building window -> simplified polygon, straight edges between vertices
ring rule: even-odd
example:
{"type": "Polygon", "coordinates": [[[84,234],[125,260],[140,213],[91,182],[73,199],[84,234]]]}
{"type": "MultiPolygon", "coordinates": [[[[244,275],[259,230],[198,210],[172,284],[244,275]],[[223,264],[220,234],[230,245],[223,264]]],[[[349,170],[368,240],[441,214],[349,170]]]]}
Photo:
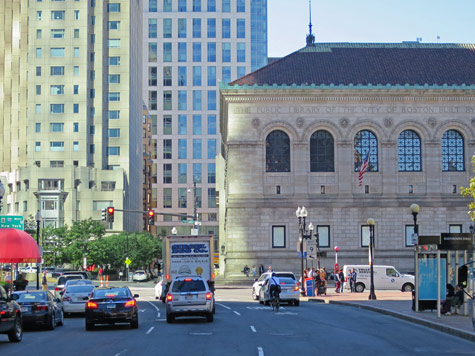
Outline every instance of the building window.
{"type": "Polygon", "coordinates": [[[181,62],[186,62],[187,60],[187,47],[185,42],[182,42],[178,43],[178,61],[181,62]]]}
{"type": "Polygon", "coordinates": [[[398,139],[398,169],[400,172],[421,171],[421,142],[420,138],[418,134],[412,130],[406,130],[401,132],[398,139]]]}
{"type": "Polygon", "coordinates": [[[42,31],[41,29],[37,29],[36,32],[36,39],[41,39],[42,37],[42,31]]]}
{"type": "Polygon", "coordinates": [[[75,57],[79,57],[79,47],[74,47],[73,50],[73,56],[75,57]]]}
{"type": "Polygon", "coordinates": [[[63,95],[64,93],[64,85],[51,85],[50,88],[50,94],[53,95],[63,95]]]}
{"type": "Polygon", "coordinates": [[[171,12],[172,10],[172,0],[163,0],[163,11],[166,12],[171,12]]]}
{"type": "Polygon", "coordinates": [[[157,38],[157,19],[150,18],[149,20],[148,18],[148,38],[157,38]]]}
{"type": "Polygon", "coordinates": [[[319,243],[319,247],[322,248],[326,248],[330,247],[330,226],[328,225],[318,225],[316,231],[318,233],[319,243]]]}
{"type": "Polygon", "coordinates": [[[240,78],[246,75],[246,67],[244,66],[237,66],[237,78],[240,78]]]}
{"type": "Polygon", "coordinates": [[[79,143],[78,141],[74,141],[73,144],[73,152],[78,152],[79,150],[79,143]]]}
{"type": "Polygon", "coordinates": [[[464,140],[462,136],[458,131],[454,130],[448,130],[443,134],[441,143],[442,153],[442,171],[465,171],[464,154],[464,140]]]}
{"type": "Polygon", "coordinates": [[[120,21],[109,21],[108,24],[108,30],[120,30],[120,21]]]}
{"type": "Polygon", "coordinates": [[[107,155],[110,156],[120,156],[120,147],[113,146],[109,146],[108,148],[107,146],[107,155]]]}
{"type": "Polygon", "coordinates": [[[172,38],[172,19],[168,18],[164,18],[163,21],[163,38],[172,38]]]}
{"type": "Polygon", "coordinates": [[[164,139],[163,142],[163,159],[172,159],[172,140],[170,139],[164,139]]]}
{"type": "Polygon", "coordinates": [[[110,138],[120,138],[120,129],[118,128],[111,128],[107,130],[107,137],[110,138]]]}
{"type": "Polygon", "coordinates": [[[193,66],[192,70],[193,72],[193,86],[201,86],[201,66],[193,66]]]}
{"type": "Polygon", "coordinates": [[[109,92],[108,95],[108,101],[111,102],[119,102],[120,100],[120,92],[109,92]]]}
{"type": "Polygon", "coordinates": [[[207,154],[208,159],[216,159],[216,139],[208,139],[207,154]]]}
{"type": "Polygon", "coordinates": [[[172,164],[163,164],[163,183],[166,184],[171,184],[172,182],[172,164]]]}
{"type": "Polygon", "coordinates": [[[222,0],[222,12],[230,12],[231,10],[231,0],[222,0]]]}
{"type": "Polygon", "coordinates": [[[187,189],[185,188],[178,188],[178,207],[181,208],[186,208],[187,206],[187,189]]]}
{"type": "Polygon", "coordinates": [[[183,110],[187,110],[187,91],[183,90],[179,90],[178,93],[178,110],[183,111],[183,110]]]}
{"type": "Polygon", "coordinates": [[[268,134],[266,141],[266,172],[290,172],[290,140],[287,134],[280,130],[276,130],[268,134]]]}
{"type": "Polygon", "coordinates": [[[63,29],[51,29],[51,38],[54,39],[63,39],[65,34],[65,30],[63,29]]]}
{"type": "Polygon", "coordinates": [[[285,248],[286,246],[286,235],[285,226],[272,226],[272,248],[285,248]]]}
{"type": "Polygon", "coordinates": [[[172,208],[172,188],[163,188],[163,208],[172,208]]]}
{"type": "Polygon", "coordinates": [[[202,133],[202,119],[201,115],[193,115],[193,135],[201,135],[202,133]]]}
{"type": "Polygon", "coordinates": [[[195,43],[197,42],[193,43],[193,62],[201,62],[201,43],[195,43]]]}
{"type": "MultiPolygon", "coordinates": [[[[151,86],[157,86],[158,82],[157,81],[157,67],[149,67],[148,70],[149,70],[148,77],[148,85],[151,86]]],[[[171,86],[171,81],[170,79],[170,84],[167,86],[171,86]]],[[[165,78],[164,81],[165,83],[165,78]]],[[[168,68],[170,68],[169,66],[168,68]]],[[[165,69],[164,70],[165,72],[165,69]]],[[[164,74],[165,76],[165,73],[164,74]]]]}
{"type": "Polygon", "coordinates": [[[186,12],[186,4],[187,0],[178,0],[178,11],[181,12],[186,12]]]}
{"type": "Polygon", "coordinates": [[[187,34],[186,19],[181,18],[179,19],[178,20],[178,38],[186,38],[187,36],[187,34]]]}
{"type": "Polygon", "coordinates": [[[50,132],[64,132],[64,123],[50,123],[50,132]]]}
{"type": "Polygon", "coordinates": [[[79,85],[73,85],[73,94],[76,95],[79,93],[79,85]]]}
{"type": "Polygon", "coordinates": [[[35,152],[41,152],[41,142],[35,142],[35,152]]]}
{"type": "Polygon", "coordinates": [[[120,83],[120,75],[118,74],[109,74],[108,77],[108,82],[111,84],[116,84],[120,83]]]}
{"type": "Polygon", "coordinates": [[[36,69],[36,76],[38,76],[38,77],[42,75],[41,72],[41,66],[37,66],[36,69]]]}
{"type": "Polygon", "coordinates": [[[166,135],[172,135],[172,116],[168,115],[164,115],[163,118],[163,134],[166,135]]]}
{"type": "Polygon", "coordinates": [[[116,182],[114,181],[102,181],[101,184],[101,191],[113,191],[115,190],[116,182]]]}
{"type": "Polygon", "coordinates": [[[187,116],[185,115],[179,115],[178,118],[178,134],[181,135],[186,135],[187,133],[187,116]]]}
{"type": "Polygon", "coordinates": [[[201,0],[193,0],[193,12],[201,12],[201,0]]]}
{"type": "Polygon", "coordinates": [[[50,104],[50,113],[53,114],[63,114],[64,112],[64,104],[50,104]]]}
{"type": "Polygon", "coordinates": [[[208,135],[215,135],[217,131],[216,130],[216,115],[208,115],[207,122],[207,131],[208,135]]]}
{"type": "Polygon", "coordinates": [[[157,62],[158,56],[158,54],[157,43],[149,43],[148,50],[148,62],[157,62]]]}
{"type": "Polygon", "coordinates": [[[216,183],[216,164],[214,163],[208,163],[208,183],[216,183]]]}
{"type": "Polygon", "coordinates": [[[378,142],[376,137],[371,131],[367,130],[360,130],[356,135],[354,141],[354,171],[357,172],[359,171],[361,166],[369,153],[368,167],[367,167],[366,171],[373,172],[378,172],[378,142]]]}
{"type": "Polygon", "coordinates": [[[412,247],[414,246],[413,242],[414,226],[415,225],[405,225],[405,246],[408,247],[412,247]]]}
{"type": "Polygon", "coordinates": [[[79,16],[80,12],[79,10],[74,10],[74,20],[79,20],[79,16]]]}
{"type": "Polygon", "coordinates": [[[186,184],[187,182],[187,165],[183,163],[179,163],[178,166],[178,183],[181,184],[186,184]]]}
{"type": "Polygon", "coordinates": [[[197,183],[201,183],[202,181],[202,165],[199,163],[194,163],[193,166],[193,181],[197,183]]]}
{"type": "Polygon", "coordinates": [[[36,58],[41,58],[42,56],[42,48],[36,48],[36,58]]]}
{"type": "Polygon", "coordinates": [[[200,139],[193,139],[193,159],[201,159],[202,157],[202,140],[200,139]]]}
{"type": "Polygon", "coordinates": [[[207,19],[207,37],[210,38],[216,38],[216,19],[212,18],[211,19],[207,19]]]}
{"type": "Polygon", "coordinates": [[[50,143],[50,151],[53,152],[64,152],[64,142],[60,141],[53,141],[51,142],[50,143]]]}
{"type": "Polygon", "coordinates": [[[237,32],[237,38],[245,38],[245,19],[238,19],[236,20],[237,32]]]}
{"type": "Polygon", "coordinates": [[[110,12],[120,12],[120,3],[111,3],[107,4],[107,11],[110,12]]]}
{"type": "Polygon", "coordinates": [[[201,91],[199,90],[194,90],[193,93],[193,110],[197,111],[202,109],[202,98],[201,91]]]}
{"type": "Polygon", "coordinates": [[[51,66],[50,69],[50,75],[53,76],[63,76],[64,74],[64,66],[51,66]]]}
{"type": "Polygon", "coordinates": [[[216,86],[216,66],[208,66],[207,71],[207,82],[208,86],[216,86]]]}
{"type": "Polygon", "coordinates": [[[227,38],[231,38],[231,20],[229,19],[222,19],[222,37],[223,39],[227,38]]]}
{"type": "Polygon", "coordinates": [[[245,62],[246,60],[246,54],[245,43],[241,42],[238,42],[237,45],[237,62],[245,62]]]}
{"type": "Polygon", "coordinates": [[[223,83],[228,84],[231,80],[231,67],[227,66],[223,66],[222,69],[222,77],[223,83]]]}
{"type": "Polygon", "coordinates": [[[208,188],[208,208],[216,208],[216,189],[214,188],[208,188]]]}
{"type": "Polygon", "coordinates": [[[64,20],[65,18],[65,11],[61,11],[55,10],[56,11],[51,11],[51,20],[64,20]]]}
{"type": "Polygon", "coordinates": [[[54,58],[63,58],[65,55],[65,49],[63,48],[51,48],[50,51],[50,56],[54,58]]]}
{"type": "Polygon", "coordinates": [[[211,42],[207,44],[207,58],[208,62],[216,62],[216,44],[215,42],[211,42]]]}
{"type": "Polygon", "coordinates": [[[209,90],[207,94],[208,98],[207,107],[208,110],[216,110],[217,103],[216,102],[216,91],[214,90],[209,90]]]}
{"type": "Polygon", "coordinates": [[[231,43],[227,42],[223,42],[222,45],[222,62],[231,62],[231,43]]]}
{"type": "Polygon", "coordinates": [[[192,33],[193,38],[201,38],[201,20],[200,18],[196,18],[192,20],[193,28],[193,35],[192,33]]]}
{"type": "Polygon", "coordinates": [[[236,3],[236,8],[237,12],[245,12],[245,0],[237,0],[236,3]]]}
{"type": "Polygon", "coordinates": [[[37,114],[41,114],[41,104],[35,104],[35,113],[37,114]]]}
{"type": "Polygon", "coordinates": [[[207,0],[207,11],[210,12],[216,12],[216,0],[207,0]]]}
{"type": "Polygon", "coordinates": [[[36,95],[41,95],[41,85],[36,85],[35,87],[36,95]]]}
{"type": "Polygon", "coordinates": [[[310,172],[334,172],[334,141],[332,135],[328,131],[322,130],[318,130],[311,135],[310,142],[310,172]]]}
{"type": "MultiPolygon", "coordinates": [[[[78,29],[74,29],[74,38],[78,39],[80,36],[80,30],[78,29]]],[[[60,38],[63,38],[64,37],[64,33],[63,32],[63,37],[60,38]]],[[[90,41],[93,43],[95,42],[90,41]]],[[[92,34],[91,37],[92,39],[92,34]]]]}
{"type": "Polygon", "coordinates": [[[178,159],[186,159],[187,157],[187,143],[186,139],[179,139],[178,142],[178,159]]]}
{"type": "Polygon", "coordinates": [[[79,66],[74,66],[73,69],[73,75],[75,76],[79,76],[79,66]]]}
{"type": "Polygon", "coordinates": [[[41,123],[35,123],[35,132],[39,133],[40,131],[41,133],[41,123]]]}
{"type": "Polygon", "coordinates": [[[449,227],[449,233],[462,233],[462,225],[460,224],[450,224],[449,227]]]}
{"type": "Polygon", "coordinates": [[[172,110],[172,92],[170,91],[164,91],[163,94],[163,109],[166,110],[172,110]]]}
{"type": "Polygon", "coordinates": [[[369,225],[362,225],[361,228],[361,247],[369,247],[370,239],[370,229],[369,225]]]}
{"type": "Polygon", "coordinates": [[[120,48],[121,46],[121,39],[109,39],[107,40],[108,48],[120,48]]]}
{"type": "Polygon", "coordinates": [[[172,43],[166,42],[167,43],[163,43],[163,61],[166,62],[171,62],[172,60],[172,43]]]}
{"type": "Polygon", "coordinates": [[[109,110],[108,113],[108,119],[111,120],[116,120],[120,119],[120,111],[118,110],[109,110]]]}

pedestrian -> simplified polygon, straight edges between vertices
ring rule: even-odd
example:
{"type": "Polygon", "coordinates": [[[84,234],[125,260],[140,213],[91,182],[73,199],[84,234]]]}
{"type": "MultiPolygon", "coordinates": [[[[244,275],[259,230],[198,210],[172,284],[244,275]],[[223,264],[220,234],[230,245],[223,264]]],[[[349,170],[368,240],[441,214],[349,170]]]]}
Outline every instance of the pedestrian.
{"type": "Polygon", "coordinates": [[[342,293],[343,293],[344,278],[345,280],[344,274],[342,269],[340,269],[338,273],[341,283],[340,284],[340,291],[338,292],[342,293]]]}
{"type": "Polygon", "coordinates": [[[342,281],[340,277],[340,275],[338,271],[336,271],[335,276],[336,286],[335,291],[336,293],[340,293],[340,287],[342,283],[342,281]]]}
{"type": "Polygon", "coordinates": [[[313,279],[315,272],[315,268],[313,267],[309,270],[308,274],[308,278],[312,278],[313,279]]]}
{"type": "Polygon", "coordinates": [[[17,278],[13,283],[16,291],[21,291],[25,290],[27,285],[28,285],[28,280],[25,279],[25,275],[24,273],[20,273],[17,278]]]}
{"type": "Polygon", "coordinates": [[[43,290],[47,291],[48,289],[47,275],[47,271],[43,271],[42,280],[42,290],[43,290]]]}
{"type": "Polygon", "coordinates": [[[248,265],[245,265],[242,272],[247,276],[245,277],[249,277],[249,273],[250,269],[248,265]]]}
{"type": "Polygon", "coordinates": [[[5,278],[5,284],[4,286],[8,295],[10,295],[13,291],[13,287],[11,274],[7,272],[5,278]]]}
{"type": "Polygon", "coordinates": [[[350,282],[351,290],[352,292],[356,292],[356,287],[357,273],[355,269],[352,269],[351,276],[351,284],[350,282]]]}
{"type": "Polygon", "coordinates": [[[326,296],[327,280],[327,272],[325,267],[321,270],[320,274],[321,286],[322,290],[322,294],[325,294],[326,296]]]}
{"type": "Polygon", "coordinates": [[[255,278],[257,274],[257,270],[255,265],[252,266],[252,271],[251,269],[253,277],[255,278]]]}
{"type": "Polygon", "coordinates": [[[267,271],[267,272],[271,272],[270,273],[274,272],[273,268],[270,264],[267,271]]]}
{"type": "Polygon", "coordinates": [[[99,267],[98,273],[99,277],[99,280],[101,278],[103,274],[103,270],[102,267],[99,267]]]}
{"type": "Polygon", "coordinates": [[[321,295],[321,287],[322,285],[320,276],[320,272],[321,271],[317,270],[314,275],[315,283],[315,287],[317,292],[316,294],[317,296],[321,295]]]}
{"type": "Polygon", "coordinates": [[[261,275],[265,272],[265,268],[263,264],[260,264],[259,269],[259,275],[261,275]]]}

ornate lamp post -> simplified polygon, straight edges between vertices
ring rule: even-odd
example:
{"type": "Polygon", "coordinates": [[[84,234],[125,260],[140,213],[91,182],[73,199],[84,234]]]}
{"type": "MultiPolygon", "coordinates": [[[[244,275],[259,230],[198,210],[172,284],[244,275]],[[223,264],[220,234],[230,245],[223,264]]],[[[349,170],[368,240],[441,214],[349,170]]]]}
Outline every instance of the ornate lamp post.
{"type": "Polygon", "coordinates": [[[314,227],[312,223],[309,224],[309,229],[307,232],[306,219],[308,213],[305,207],[298,207],[296,211],[296,215],[298,219],[299,229],[300,254],[301,260],[301,272],[302,294],[305,289],[304,282],[305,284],[304,277],[304,250],[303,252],[304,239],[311,239],[312,232],[314,227]]]}
{"type": "Polygon", "coordinates": [[[418,275],[418,260],[417,253],[418,233],[417,216],[420,210],[420,206],[414,202],[410,207],[411,214],[413,215],[414,229],[414,238],[413,242],[414,246],[414,273],[415,277],[414,282],[415,282],[414,301],[414,309],[417,313],[419,310],[419,300],[418,275]]]}
{"type": "MultiPolygon", "coordinates": [[[[38,210],[35,216],[35,219],[37,224],[36,235],[38,247],[41,249],[40,246],[40,224],[42,220],[42,217],[40,211],[38,210]]],[[[41,261],[40,264],[37,265],[36,280],[36,287],[38,291],[39,289],[39,281],[40,267],[41,261]]]]}
{"type": "Polygon", "coordinates": [[[369,246],[370,260],[370,289],[369,300],[375,300],[377,299],[375,294],[374,285],[374,271],[373,264],[374,258],[373,254],[374,242],[374,226],[375,222],[373,218],[368,218],[367,221],[368,226],[369,224],[370,232],[370,242],[369,246]]]}

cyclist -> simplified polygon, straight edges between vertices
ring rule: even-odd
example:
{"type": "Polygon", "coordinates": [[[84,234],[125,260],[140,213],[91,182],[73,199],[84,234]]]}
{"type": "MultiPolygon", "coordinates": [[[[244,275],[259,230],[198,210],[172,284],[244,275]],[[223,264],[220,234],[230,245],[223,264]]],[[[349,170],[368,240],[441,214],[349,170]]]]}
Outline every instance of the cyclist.
{"type": "Polygon", "coordinates": [[[269,287],[271,300],[273,300],[274,297],[277,292],[277,296],[280,292],[280,282],[278,277],[276,277],[276,273],[274,272],[273,272],[270,279],[269,280],[269,287]]]}

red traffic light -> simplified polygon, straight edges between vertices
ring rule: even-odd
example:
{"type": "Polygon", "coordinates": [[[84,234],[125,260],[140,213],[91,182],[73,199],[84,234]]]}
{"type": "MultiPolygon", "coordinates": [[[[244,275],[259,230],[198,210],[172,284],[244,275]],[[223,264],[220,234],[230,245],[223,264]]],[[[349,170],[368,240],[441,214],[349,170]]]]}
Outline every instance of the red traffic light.
{"type": "Polygon", "coordinates": [[[114,207],[109,207],[107,210],[108,214],[114,214],[114,207]]]}
{"type": "Polygon", "coordinates": [[[153,218],[155,214],[156,213],[152,210],[149,210],[148,212],[148,216],[151,218],[153,218]]]}

